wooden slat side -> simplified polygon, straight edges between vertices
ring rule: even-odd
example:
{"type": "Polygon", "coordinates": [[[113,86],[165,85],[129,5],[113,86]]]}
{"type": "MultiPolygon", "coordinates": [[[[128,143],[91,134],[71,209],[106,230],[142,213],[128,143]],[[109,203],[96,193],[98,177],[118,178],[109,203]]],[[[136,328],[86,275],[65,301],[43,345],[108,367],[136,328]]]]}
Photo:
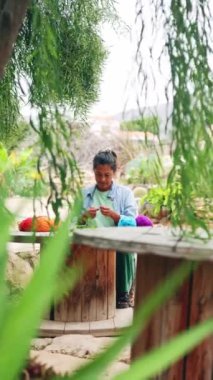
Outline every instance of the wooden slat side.
{"type": "Polygon", "coordinates": [[[89,247],[86,247],[87,251],[87,267],[85,275],[83,280],[84,284],[84,287],[82,301],[83,299],[82,308],[82,320],[84,321],[88,320],[89,321],[96,320],[97,316],[96,314],[97,306],[97,300],[96,296],[97,290],[96,278],[97,266],[97,261],[98,249],[89,247]],[[84,315],[88,317],[86,317],[84,320],[84,315]],[[84,314],[84,308],[86,309],[84,314]]]}
{"type": "MultiPolygon", "coordinates": [[[[173,336],[187,327],[187,323],[188,317],[187,312],[189,304],[189,298],[190,288],[187,280],[180,289],[173,297],[154,314],[144,331],[142,332],[134,343],[132,349],[132,360],[133,360],[154,348],[160,346],[173,336]]],[[[173,269],[179,265],[181,261],[153,255],[146,255],[144,256],[138,256],[137,263],[136,292],[136,310],[141,302],[160,284],[173,269]]],[[[181,380],[183,372],[183,360],[180,360],[179,362],[172,366],[166,372],[154,378],[160,380],[181,380]]]]}
{"type": "Polygon", "coordinates": [[[81,265],[82,267],[82,273],[81,277],[79,281],[69,296],[67,322],[71,321],[72,322],[77,322],[82,321],[82,307],[83,299],[82,301],[83,293],[83,280],[85,273],[85,271],[84,250],[82,250],[82,246],[74,244],[71,248],[72,252],[70,259],[69,265],[71,266],[76,265],[81,265]]]}
{"type": "MultiPolygon", "coordinates": [[[[81,280],[80,279],[78,283],[75,287],[71,293],[70,293],[65,297],[55,306],[54,317],[55,320],[60,321],[69,322],[67,321],[77,322],[81,321],[81,315],[82,311],[81,306],[82,293],[83,293],[81,280]]],[[[67,261],[67,265],[71,267],[82,262],[82,252],[79,246],[77,245],[73,245],[75,246],[71,247],[72,252],[70,257],[69,257],[67,261]]]]}
{"type": "MultiPolygon", "coordinates": [[[[213,263],[205,262],[200,265],[196,271],[193,276],[193,283],[191,304],[190,311],[191,312],[190,319],[190,325],[192,326],[198,323],[206,320],[213,317],[213,263]]],[[[213,334],[189,354],[186,360],[186,379],[189,380],[191,379],[196,380],[213,380],[213,334]]]]}
{"type": "Polygon", "coordinates": [[[106,320],[107,318],[107,306],[108,300],[107,283],[108,279],[107,278],[108,271],[107,264],[108,266],[107,254],[108,254],[107,250],[101,250],[99,249],[97,253],[97,261],[96,282],[96,294],[97,304],[96,315],[97,319],[95,320],[106,320]]]}
{"type": "MultiPolygon", "coordinates": [[[[152,255],[147,255],[143,256],[138,256],[137,261],[136,284],[135,307],[136,312],[140,304],[154,289],[157,284],[161,282],[164,277],[165,269],[165,262],[164,258],[156,257],[152,255]]],[[[162,310],[159,310],[152,318],[150,322],[144,331],[139,335],[137,339],[134,343],[132,347],[132,351],[131,356],[133,361],[151,348],[159,346],[161,341],[161,330],[162,310]]]]}
{"type": "Polygon", "coordinates": [[[107,297],[108,303],[107,308],[108,306],[107,314],[107,318],[111,318],[114,317],[115,313],[116,297],[116,289],[115,291],[116,283],[116,252],[110,249],[107,253],[107,262],[108,260],[107,269],[108,270],[107,277],[108,281],[107,282],[107,297]]]}
{"type": "Polygon", "coordinates": [[[108,318],[108,309],[109,311],[108,301],[111,301],[110,307],[111,315],[114,316],[115,308],[115,252],[112,260],[108,261],[109,251],[97,249],[87,246],[74,244],[73,255],[68,260],[67,265],[71,266],[82,263],[83,269],[83,275],[79,282],[71,293],[66,296],[55,308],[55,320],[69,322],[84,322],[89,321],[104,320],[108,318]],[[107,296],[110,289],[110,298],[107,296]],[[109,262],[111,266],[109,270],[108,268],[109,262]],[[108,279],[109,273],[111,277],[108,279]],[[108,289],[108,281],[110,285],[108,289]],[[112,304],[112,298],[114,302],[112,304]]]}
{"type": "Polygon", "coordinates": [[[69,302],[67,298],[64,298],[64,299],[60,301],[60,303],[55,304],[54,307],[54,320],[57,321],[61,321],[66,322],[68,317],[67,318],[68,310],[68,302],[69,302]]]}
{"type": "MultiPolygon", "coordinates": [[[[180,332],[186,330],[188,327],[188,316],[190,304],[191,286],[191,275],[183,284],[180,288],[168,302],[163,306],[162,311],[162,317],[161,340],[161,344],[165,343],[180,332]]],[[[184,368],[184,359],[180,359],[159,377],[162,380],[178,380],[182,379],[184,368]]],[[[169,275],[173,270],[179,266],[182,260],[166,259],[166,275],[169,275]]]]}
{"type": "Polygon", "coordinates": [[[85,273],[82,280],[82,322],[90,321],[92,318],[96,319],[96,301],[95,297],[96,291],[96,283],[95,279],[96,275],[97,255],[97,249],[86,246],[81,246],[80,250],[81,249],[83,254],[85,273]]]}
{"type": "MultiPolygon", "coordinates": [[[[97,273],[97,267],[99,250],[95,248],[87,247],[89,250],[89,254],[90,268],[88,272],[88,280],[90,291],[89,305],[88,317],[88,321],[96,321],[97,319],[97,295],[96,297],[97,291],[97,285],[98,285],[96,281],[97,273]]],[[[83,305],[82,307],[82,312],[83,310],[83,305]]],[[[84,285],[87,287],[87,284],[84,285]]]]}

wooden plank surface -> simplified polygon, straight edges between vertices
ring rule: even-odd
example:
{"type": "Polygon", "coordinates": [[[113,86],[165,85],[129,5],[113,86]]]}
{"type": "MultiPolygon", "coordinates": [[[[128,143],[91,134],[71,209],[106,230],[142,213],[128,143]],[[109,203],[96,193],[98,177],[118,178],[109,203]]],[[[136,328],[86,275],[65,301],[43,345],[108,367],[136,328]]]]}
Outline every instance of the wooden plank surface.
{"type": "Polygon", "coordinates": [[[45,240],[53,236],[55,235],[53,233],[45,232],[35,232],[37,233],[30,232],[12,231],[10,235],[10,242],[19,243],[41,243],[45,240]]]}
{"type": "Polygon", "coordinates": [[[117,251],[127,252],[136,252],[139,254],[145,254],[149,253],[161,256],[165,256],[175,258],[186,258],[192,260],[203,260],[207,259],[213,262],[213,239],[206,241],[202,241],[201,239],[185,238],[180,241],[180,235],[176,236],[168,228],[146,227],[141,228],[139,227],[134,228],[132,227],[109,227],[107,228],[85,229],[75,230],[74,241],[79,244],[86,244],[90,246],[105,249],[113,249],[117,251]]]}
{"type": "MultiPolygon", "coordinates": [[[[207,241],[203,241],[199,239],[187,238],[180,239],[180,233],[176,229],[176,235],[174,235],[173,231],[166,227],[155,227],[115,227],[88,229],[76,229],[74,235],[74,239],[76,243],[104,249],[112,249],[118,251],[129,252],[141,254],[150,253],[162,256],[166,256],[176,258],[185,258],[195,260],[203,260],[207,259],[213,262],[213,238],[207,241]]],[[[50,233],[38,233],[34,234],[29,232],[12,231],[10,238],[10,242],[34,242],[40,243],[54,234],[50,233]]]]}

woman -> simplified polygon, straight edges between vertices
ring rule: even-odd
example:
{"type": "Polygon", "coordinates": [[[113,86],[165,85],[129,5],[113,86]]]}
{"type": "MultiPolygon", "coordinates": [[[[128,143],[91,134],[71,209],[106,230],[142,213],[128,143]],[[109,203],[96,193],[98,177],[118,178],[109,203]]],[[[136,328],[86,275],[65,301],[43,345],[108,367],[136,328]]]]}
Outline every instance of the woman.
{"type": "MultiPolygon", "coordinates": [[[[96,183],[96,184],[83,190],[83,194],[85,211],[83,215],[83,219],[84,223],[89,218],[95,219],[97,227],[106,226],[104,227],[117,226],[122,216],[129,216],[135,218],[137,213],[137,206],[132,191],[127,187],[116,184],[113,179],[117,169],[117,155],[111,150],[106,150],[104,151],[99,151],[95,156],[93,160],[93,167],[96,183]]],[[[135,262],[134,255],[130,254],[117,252],[116,257],[116,308],[125,308],[130,306],[129,297],[129,292],[135,276],[135,262]]]]}

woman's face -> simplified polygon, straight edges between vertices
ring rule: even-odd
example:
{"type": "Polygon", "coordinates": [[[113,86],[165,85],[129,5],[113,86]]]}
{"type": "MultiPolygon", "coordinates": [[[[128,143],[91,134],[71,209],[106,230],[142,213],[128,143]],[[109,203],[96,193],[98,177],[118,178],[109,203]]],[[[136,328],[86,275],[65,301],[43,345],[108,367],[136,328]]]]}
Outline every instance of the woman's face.
{"type": "Polygon", "coordinates": [[[94,170],[95,177],[98,190],[102,191],[106,191],[110,189],[111,187],[113,177],[114,173],[110,165],[105,164],[103,165],[97,165],[95,169],[94,170]]]}

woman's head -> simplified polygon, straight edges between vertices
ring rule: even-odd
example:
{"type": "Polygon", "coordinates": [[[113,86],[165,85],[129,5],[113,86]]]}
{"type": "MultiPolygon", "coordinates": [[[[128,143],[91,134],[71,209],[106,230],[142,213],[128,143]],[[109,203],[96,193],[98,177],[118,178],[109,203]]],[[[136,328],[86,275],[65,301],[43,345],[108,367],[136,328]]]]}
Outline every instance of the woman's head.
{"type": "Polygon", "coordinates": [[[93,170],[94,170],[100,165],[106,165],[110,166],[110,167],[114,173],[116,172],[117,168],[117,156],[115,152],[111,150],[102,150],[104,151],[99,151],[95,156],[93,160],[93,170]]]}
{"type": "Polygon", "coordinates": [[[101,191],[106,191],[110,189],[112,182],[113,176],[117,169],[117,156],[115,152],[111,150],[105,150],[103,151],[99,151],[95,156],[93,160],[93,168],[97,185],[98,189],[101,191]]]}

